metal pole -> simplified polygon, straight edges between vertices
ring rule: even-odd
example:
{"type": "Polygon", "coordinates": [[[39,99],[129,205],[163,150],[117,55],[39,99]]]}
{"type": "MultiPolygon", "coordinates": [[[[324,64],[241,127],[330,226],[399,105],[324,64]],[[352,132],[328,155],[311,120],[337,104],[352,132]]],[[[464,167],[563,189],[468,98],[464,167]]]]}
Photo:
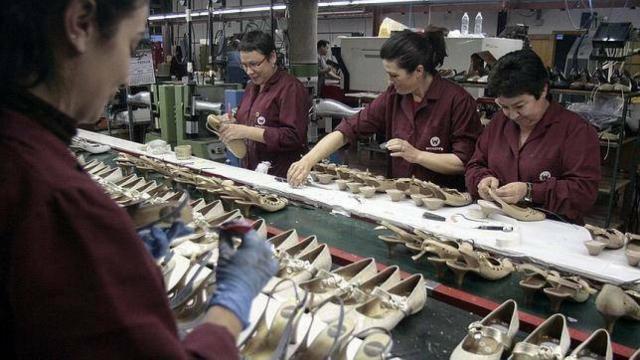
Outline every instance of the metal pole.
{"type": "MultiPolygon", "coordinates": [[[[129,139],[130,141],[134,141],[134,122],[132,109],[131,105],[127,103],[128,121],[129,139]]],[[[125,89],[125,99],[129,97],[130,93],[130,88],[127,86],[125,89]]]]}

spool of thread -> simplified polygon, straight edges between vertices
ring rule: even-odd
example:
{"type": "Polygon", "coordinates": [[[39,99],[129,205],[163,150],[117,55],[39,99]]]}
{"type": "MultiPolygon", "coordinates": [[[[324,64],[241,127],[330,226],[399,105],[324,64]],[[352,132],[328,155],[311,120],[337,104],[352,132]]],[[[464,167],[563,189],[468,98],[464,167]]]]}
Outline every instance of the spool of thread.
{"type": "Polygon", "coordinates": [[[192,154],[192,152],[191,145],[180,145],[175,147],[176,159],[179,160],[187,160],[191,158],[192,154]]]}

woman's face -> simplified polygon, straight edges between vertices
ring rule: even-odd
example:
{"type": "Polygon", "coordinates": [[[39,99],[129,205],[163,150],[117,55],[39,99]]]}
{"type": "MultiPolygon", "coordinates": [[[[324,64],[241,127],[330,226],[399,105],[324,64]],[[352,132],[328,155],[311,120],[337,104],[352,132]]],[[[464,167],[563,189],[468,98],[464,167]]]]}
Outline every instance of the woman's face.
{"type": "Polygon", "coordinates": [[[532,94],[525,94],[509,98],[502,96],[498,97],[495,101],[502,110],[505,115],[521,127],[528,128],[532,128],[544,116],[548,103],[546,99],[547,90],[545,86],[545,89],[538,100],[532,94]]]}
{"type": "Polygon", "coordinates": [[[144,5],[135,10],[126,17],[120,20],[113,35],[106,40],[99,34],[95,26],[87,44],[86,49],[71,63],[76,67],[71,69],[70,77],[75,78],[71,80],[74,88],[70,90],[75,98],[71,100],[77,103],[76,113],[71,115],[81,123],[95,123],[101,115],[107,102],[115,95],[119,87],[128,83],[129,63],[132,54],[145,34],[148,14],[148,6],[144,5]]]}
{"type": "Polygon", "coordinates": [[[421,80],[424,81],[424,72],[421,70],[423,65],[419,65],[416,71],[410,72],[398,66],[397,62],[394,60],[387,60],[383,59],[383,66],[389,77],[389,82],[393,85],[397,92],[399,94],[403,95],[413,93],[419,86],[421,80]]]}
{"type": "Polygon", "coordinates": [[[242,51],[240,52],[241,66],[251,80],[253,84],[261,86],[265,84],[271,76],[275,73],[276,69],[275,62],[276,64],[276,56],[273,52],[268,56],[266,56],[257,51],[246,52],[242,51]]]}

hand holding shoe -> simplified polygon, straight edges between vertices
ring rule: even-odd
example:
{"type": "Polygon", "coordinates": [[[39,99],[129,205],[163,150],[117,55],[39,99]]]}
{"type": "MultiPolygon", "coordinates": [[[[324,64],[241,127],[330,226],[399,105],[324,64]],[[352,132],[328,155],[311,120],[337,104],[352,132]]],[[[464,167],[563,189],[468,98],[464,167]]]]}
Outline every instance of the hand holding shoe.
{"type": "Polygon", "coordinates": [[[527,184],[523,182],[512,182],[497,189],[494,193],[498,196],[504,201],[509,204],[515,204],[524,199],[527,193],[527,184]]]}
{"type": "Polygon", "coordinates": [[[499,180],[492,176],[487,176],[479,182],[477,187],[479,196],[483,199],[489,201],[493,200],[489,194],[488,190],[497,190],[499,184],[499,180]]]}
{"type": "MultiPolygon", "coordinates": [[[[217,290],[210,302],[210,306],[222,306],[235,314],[245,329],[249,323],[249,315],[252,302],[271,277],[277,273],[278,265],[274,257],[273,246],[258,235],[254,229],[244,234],[233,234],[242,236],[242,243],[234,253],[228,257],[224,255],[232,251],[231,246],[225,241],[220,241],[220,257],[216,271],[217,290]]],[[[222,230],[220,236],[221,240],[225,235],[222,230]]]]}

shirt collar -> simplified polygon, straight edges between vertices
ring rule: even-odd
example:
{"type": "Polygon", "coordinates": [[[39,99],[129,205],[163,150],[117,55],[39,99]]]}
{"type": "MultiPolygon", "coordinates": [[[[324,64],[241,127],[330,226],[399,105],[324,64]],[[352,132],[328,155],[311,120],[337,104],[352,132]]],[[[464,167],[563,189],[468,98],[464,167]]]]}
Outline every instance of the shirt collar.
{"type": "Polygon", "coordinates": [[[426,95],[425,93],[425,98],[432,100],[436,100],[440,98],[441,97],[442,89],[443,84],[441,83],[444,81],[439,74],[434,74],[433,77],[432,82],[427,90],[426,95]]]}
{"type": "Polygon", "coordinates": [[[70,145],[72,137],[76,135],[77,131],[77,121],[62,112],[53,106],[36,96],[27,91],[21,90],[11,91],[2,99],[2,103],[9,109],[23,114],[33,119],[44,128],[52,133],[67,145],[70,145]]]}
{"type": "MultiPolygon", "coordinates": [[[[279,81],[280,77],[281,79],[285,72],[285,71],[281,69],[277,69],[275,73],[270,77],[264,85],[264,87],[263,91],[267,91],[272,85],[279,81]]],[[[253,85],[256,86],[256,91],[259,91],[259,85],[253,85]]]]}

